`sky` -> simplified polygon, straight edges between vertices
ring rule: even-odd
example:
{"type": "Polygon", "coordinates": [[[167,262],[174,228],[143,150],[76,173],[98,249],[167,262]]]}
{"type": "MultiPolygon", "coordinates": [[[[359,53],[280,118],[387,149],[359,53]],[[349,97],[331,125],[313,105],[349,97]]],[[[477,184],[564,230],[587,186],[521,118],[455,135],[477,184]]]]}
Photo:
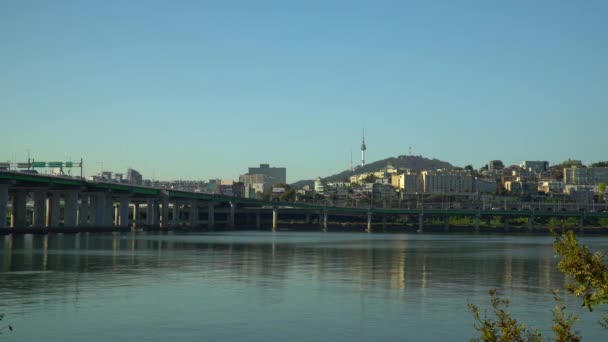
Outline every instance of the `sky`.
{"type": "Polygon", "coordinates": [[[234,179],[261,163],[287,168],[288,183],[332,174],[348,169],[352,152],[354,164],[360,163],[361,130],[365,129],[367,162],[410,153],[443,160],[459,166],[470,164],[477,168],[496,158],[513,165],[525,160],[547,160],[554,164],[570,158],[589,163],[607,159],[608,95],[608,1],[404,1],[264,1],[171,1],[137,0],[125,1],[1,0],[0,5],[0,161],[25,161],[29,155],[39,161],[74,161],[83,158],[87,176],[106,170],[121,172],[132,166],[149,179],[234,179]]]}

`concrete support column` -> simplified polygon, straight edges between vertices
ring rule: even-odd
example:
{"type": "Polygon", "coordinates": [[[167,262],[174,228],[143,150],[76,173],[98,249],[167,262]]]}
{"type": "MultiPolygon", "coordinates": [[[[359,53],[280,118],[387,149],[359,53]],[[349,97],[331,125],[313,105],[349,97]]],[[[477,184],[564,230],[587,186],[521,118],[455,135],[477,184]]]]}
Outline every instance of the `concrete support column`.
{"type": "Polygon", "coordinates": [[[107,226],[111,226],[113,225],[118,226],[118,216],[114,217],[116,211],[115,209],[113,196],[111,194],[107,194],[106,196],[105,194],[105,203],[106,207],[105,212],[106,216],[104,221],[107,226]]]}
{"type": "Polygon", "coordinates": [[[190,214],[189,212],[190,225],[191,227],[198,226],[199,224],[199,214],[198,203],[196,200],[192,200],[190,206],[190,214]]]}
{"type": "Polygon", "coordinates": [[[119,215],[117,218],[117,222],[119,227],[125,228],[129,226],[129,210],[130,196],[124,194],[120,196],[119,211],[119,215]]]}
{"type": "Polygon", "coordinates": [[[534,217],[533,215],[529,217],[528,218],[528,229],[531,233],[533,231],[533,227],[534,217]]]}
{"type": "Polygon", "coordinates": [[[261,229],[261,214],[258,210],[255,215],[256,215],[256,227],[257,229],[261,229]]]}
{"type": "Polygon", "coordinates": [[[169,226],[169,202],[167,198],[164,198],[160,201],[162,202],[161,215],[161,227],[166,228],[169,226]]]}
{"type": "Polygon", "coordinates": [[[585,219],[584,215],[581,215],[579,222],[579,230],[582,234],[584,231],[584,219],[585,219]]]}
{"type": "Polygon", "coordinates": [[[160,206],[160,200],[157,199],[153,201],[152,206],[152,212],[151,221],[153,226],[158,227],[160,226],[160,213],[161,215],[160,206]]]}
{"type": "Polygon", "coordinates": [[[480,220],[480,216],[481,215],[477,214],[475,216],[475,231],[478,232],[479,230],[480,220]]]}
{"type": "Polygon", "coordinates": [[[276,230],[277,226],[278,216],[278,209],[277,207],[273,207],[272,216],[272,229],[273,231],[276,230]]]}
{"type": "Polygon", "coordinates": [[[213,228],[215,227],[215,215],[214,211],[215,205],[212,201],[208,206],[208,228],[212,229],[213,228]]]}
{"type": "Polygon", "coordinates": [[[367,232],[371,232],[372,230],[372,217],[373,215],[371,211],[368,211],[367,216],[367,226],[366,230],[367,232]]]}
{"type": "Polygon", "coordinates": [[[134,228],[138,228],[139,226],[139,202],[135,202],[133,203],[132,222],[132,227],[134,228]]]}
{"type": "Polygon", "coordinates": [[[60,207],[61,195],[58,191],[53,191],[49,198],[49,207],[47,210],[49,213],[48,227],[58,227],[60,223],[60,207]]]}
{"type": "Polygon", "coordinates": [[[33,192],[34,206],[34,212],[32,226],[35,227],[40,228],[45,226],[46,219],[47,213],[46,192],[41,190],[33,192]]]}
{"type": "Polygon", "coordinates": [[[27,195],[27,191],[19,189],[15,193],[13,199],[13,203],[11,215],[11,226],[14,228],[24,228],[27,222],[26,218],[27,212],[26,205],[27,195]]]}
{"type": "Polygon", "coordinates": [[[385,230],[387,226],[387,214],[385,213],[383,213],[382,220],[382,229],[385,230]]]}
{"type": "Polygon", "coordinates": [[[180,202],[178,201],[173,202],[172,219],[173,225],[177,226],[180,225],[180,202]]]}
{"type": "Polygon", "coordinates": [[[84,194],[81,194],[79,210],[78,215],[78,225],[82,227],[83,226],[88,226],[89,224],[88,218],[89,216],[89,207],[90,209],[89,202],[89,194],[88,194],[82,193],[84,194]]]}
{"type": "Polygon", "coordinates": [[[9,198],[8,193],[8,185],[2,184],[0,184],[0,229],[5,228],[7,228],[7,219],[6,219],[8,211],[8,202],[9,198]]]}
{"type": "Polygon", "coordinates": [[[153,225],[154,209],[154,201],[150,199],[147,199],[146,202],[146,224],[147,226],[151,226],[153,225]]]}
{"type": "Polygon", "coordinates": [[[424,214],[422,213],[421,212],[418,216],[418,232],[422,232],[424,227],[424,214]]]}
{"type": "Polygon", "coordinates": [[[448,232],[449,230],[449,216],[445,216],[444,219],[444,231],[448,232]]]}
{"type": "Polygon", "coordinates": [[[94,225],[97,227],[102,227],[105,225],[106,209],[106,198],[105,194],[100,193],[96,193],[98,194],[95,194],[95,204],[94,211],[95,209],[94,221],[94,225]]]}
{"type": "Polygon", "coordinates": [[[234,228],[235,226],[235,217],[236,203],[232,202],[230,202],[230,209],[228,221],[228,225],[230,228],[234,228]]]}
{"type": "Polygon", "coordinates": [[[509,221],[507,216],[505,216],[503,217],[504,223],[504,231],[507,232],[509,231],[509,221]]]}
{"type": "Polygon", "coordinates": [[[98,201],[98,194],[91,193],[89,196],[89,205],[87,210],[88,214],[88,226],[99,226],[97,225],[98,201]]]}
{"type": "Polygon", "coordinates": [[[68,191],[65,193],[64,212],[64,226],[69,227],[73,227],[77,226],[78,202],[78,191],[68,191]]]}
{"type": "Polygon", "coordinates": [[[326,231],[327,231],[328,227],[328,212],[325,210],[323,213],[323,230],[326,231]]]}

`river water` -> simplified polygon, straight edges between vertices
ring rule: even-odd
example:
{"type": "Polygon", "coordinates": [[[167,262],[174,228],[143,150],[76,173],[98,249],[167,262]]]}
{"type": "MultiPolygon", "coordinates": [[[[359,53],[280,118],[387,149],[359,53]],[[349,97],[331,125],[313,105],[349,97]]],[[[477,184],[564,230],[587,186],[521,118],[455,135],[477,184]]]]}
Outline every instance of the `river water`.
{"type": "MultiPolygon", "coordinates": [[[[488,290],[494,288],[511,300],[511,311],[515,317],[548,333],[551,323],[552,289],[562,288],[567,280],[557,269],[550,236],[428,234],[305,233],[295,232],[150,233],[130,233],[0,236],[0,312],[6,315],[0,326],[13,325],[14,331],[3,330],[0,339],[19,341],[280,341],[466,341],[476,336],[467,302],[489,308],[488,290]]],[[[577,299],[564,294],[568,309],[582,315],[576,326],[586,341],[604,341],[607,333],[596,322],[605,311],[585,312],[577,299]]],[[[593,249],[608,250],[608,237],[589,236],[581,239],[593,249]]]]}

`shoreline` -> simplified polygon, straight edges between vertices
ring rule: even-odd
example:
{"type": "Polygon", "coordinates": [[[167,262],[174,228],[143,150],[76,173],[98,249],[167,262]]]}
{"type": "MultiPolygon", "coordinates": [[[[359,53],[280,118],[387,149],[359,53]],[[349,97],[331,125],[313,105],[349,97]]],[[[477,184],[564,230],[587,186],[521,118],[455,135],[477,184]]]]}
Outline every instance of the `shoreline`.
{"type": "MultiPolygon", "coordinates": [[[[260,229],[250,225],[242,225],[235,229],[220,226],[213,229],[202,227],[174,226],[166,228],[145,226],[136,229],[121,227],[64,227],[48,228],[36,227],[0,229],[0,235],[22,235],[33,234],[37,235],[56,234],[103,233],[118,232],[122,233],[131,232],[167,232],[171,231],[180,232],[195,232],[202,233],[240,231],[273,231],[269,226],[260,229]]],[[[470,226],[449,226],[446,230],[445,226],[432,225],[424,226],[423,230],[419,231],[417,226],[411,225],[388,225],[384,227],[379,225],[372,227],[371,233],[439,233],[445,234],[458,233],[483,234],[524,235],[552,235],[551,229],[547,227],[534,227],[531,231],[526,227],[481,227],[477,230],[470,226]]],[[[290,232],[354,232],[367,233],[365,225],[351,225],[329,224],[326,230],[321,229],[318,225],[298,225],[288,224],[280,226],[275,231],[290,232]]],[[[578,228],[568,227],[558,227],[556,231],[572,230],[577,234],[608,235],[608,227],[586,227],[582,231],[578,228]]]]}

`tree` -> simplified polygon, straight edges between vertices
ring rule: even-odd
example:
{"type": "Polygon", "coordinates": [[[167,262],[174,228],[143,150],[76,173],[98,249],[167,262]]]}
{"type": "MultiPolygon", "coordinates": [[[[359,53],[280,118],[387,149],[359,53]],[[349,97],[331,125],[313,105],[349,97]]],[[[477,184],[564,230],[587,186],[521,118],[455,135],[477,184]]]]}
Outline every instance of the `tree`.
{"type": "Polygon", "coordinates": [[[295,189],[291,188],[288,189],[279,195],[279,200],[283,202],[292,202],[294,201],[296,197],[296,193],[295,189]]]}
{"type": "Polygon", "coordinates": [[[378,178],[373,174],[368,174],[362,181],[362,183],[375,183],[378,178]]]}
{"type": "MultiPolygon", "coordinates": [[[[592,253],[587,246],[580,246],[573,231],[569,231],[555,238],[554,248],[560,258],[558,265],[559,270],[573,279],[574,283],[568,285],[567,290],[576,297],[582,297],[583,305],[591,311],[597,306],[603,304],[608,304],[608,266],[603,259],[603,254],[598,252],[592,253]]],[[[495,290],[490,291],[491,301],[495,319],[481,318],[478,307],[469,303],[468,308],[472,312],[475,322],[474,328],[482,335],[478,338],[471,340],[488,342],[493,341],[543,341],[542,336],[535,328],[529,329],[523,324],[514,319],[507,310],[510,301],[498,297],[495,290]]],[[[572,328],[578,317],[571,315],[566,316],[564,307],[556,291],[553,291],[557,305],[553,308],[553,322],[552,329],[555,335],[554,341],[561,342],[571,341],[576,342],[581,340],[580,336],[573,332],[572,328]]],[[[600,323],[608,329],[608,313],[600,323]]]]}
{"type": "MultiPolygon", "coordinates": [[[[535,328],[527,328],[525,324],[519,322],[511,316],[507,310],[510,303],[508,299],[501,299],[497,294],[496,290],[490,290],[491,302],[493,313],[497,319],[481,318],[479,308],[473,304],[468,304],[468,308],[472,313],[475,321],[474,328],[482,335],[478,338],[471,339],[472,342],[503,342],[520,341],[539,342],[544,341],[541,333],[535,328]]],[[[554,298],[557,304],[553,310],[553,320],[552,329],[555,335],[554,341],[559,342],[579,342],[581,337],[572,331],[572,326],[578,318],[572,315],[565,316],[565,307],[561,305],[561,299],[556,291],[554,291],[554,298]]]]}
{"type": "Polygon", "coordinates": [[[600,183],[598,187],[600,193],[605,193],[606,189],[606,183],[600,183]]]}
{"type": "Polygon", "coordinates": [[[595,167],[608,167],[608,161],[602,161],[594,163],[590,166],[595,167]]]}
{"type": "MultiPolygon", "coordinates": [[[[608,304],[608,265],[604,262],[602,253],[598,252],[593,253],[589,251],[588,247],[579,245],[576,237],[572,231],[568,231],[560,237],[557,237],[554,247],[560,258],[558,265],[558,269],[565,274],[571,276],[575,283],[567,285],[567,290],[576,297],[582,297],[583,305],[591,311],[599,304],[608,304]]],[[[608,313],[604,318],[604,326],[608,325],[608,313]]]]}

